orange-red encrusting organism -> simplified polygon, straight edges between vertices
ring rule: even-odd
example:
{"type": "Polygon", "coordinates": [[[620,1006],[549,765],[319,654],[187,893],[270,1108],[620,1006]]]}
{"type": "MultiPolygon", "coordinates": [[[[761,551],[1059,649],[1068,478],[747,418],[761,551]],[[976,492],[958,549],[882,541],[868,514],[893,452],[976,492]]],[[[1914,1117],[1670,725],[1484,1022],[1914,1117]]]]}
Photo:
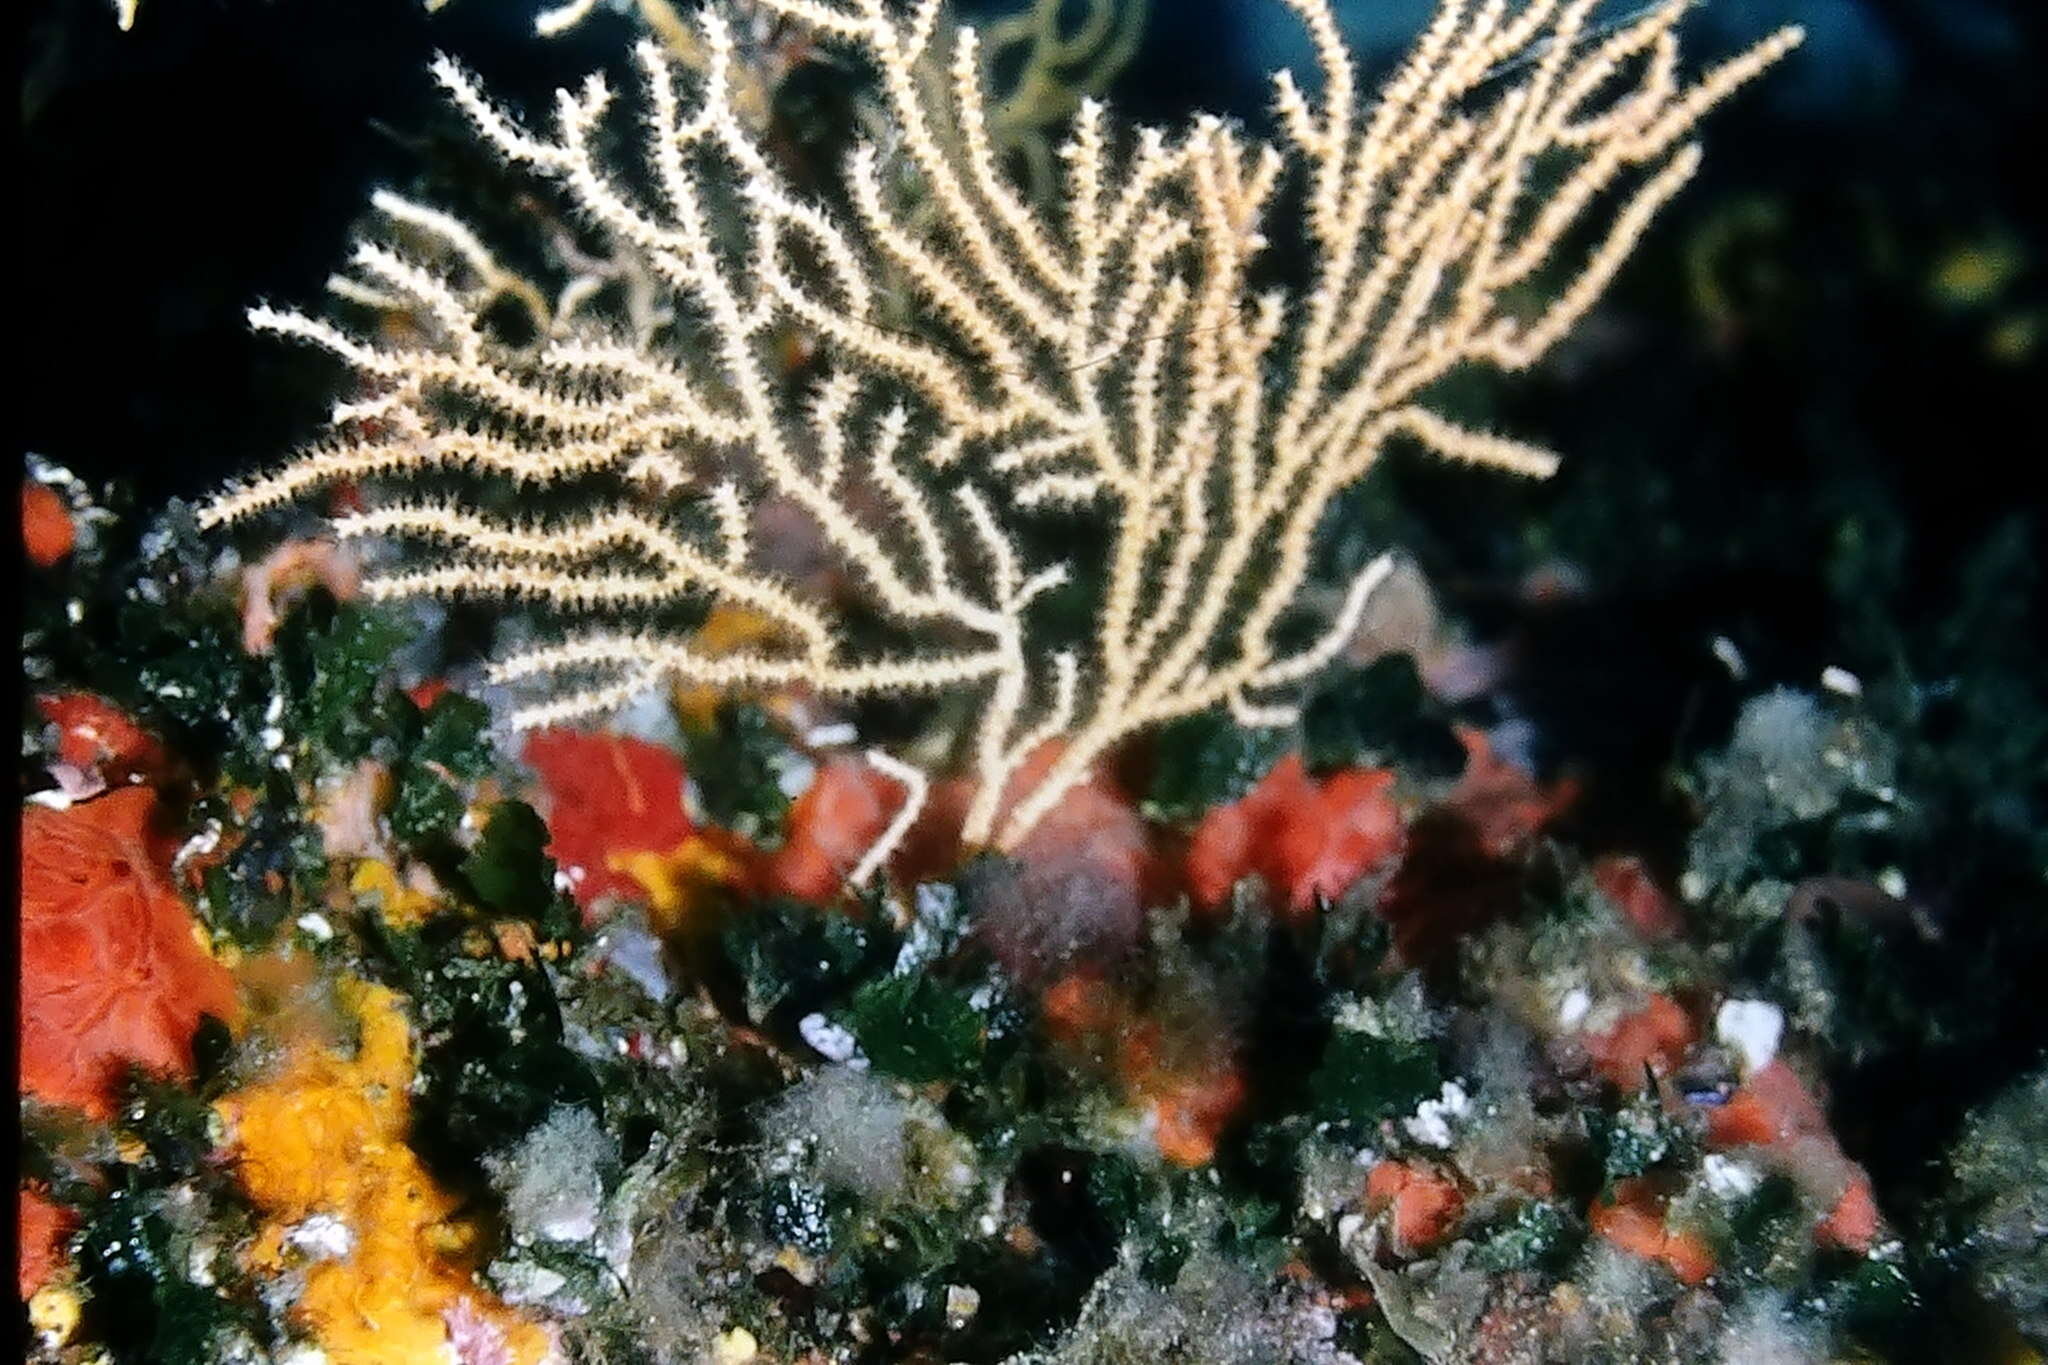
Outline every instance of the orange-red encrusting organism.
{"type": "Polygon", "coordinates": [[[1781,1057],[1753,1072],[1724,1104],[1706,1110],[1708,1145],[1723,1150],[1742,1149],[1761,1163],[1785,1171],[1813,1204],[1825,1211],[1813,1228],[1817,1242],[1861,1253],[1871,1249],[1881,1222],[1867,1172],[1843,1152],[1817,1096],[1781,1057]]]}
{"type": "Polygon", "coordinates": [[[1543,787],[1524,769],[1498,755],[1485,731],[1462,725],[1453,727],[1458,740],[1466,751],[1466,765],[1444,804],[1459,813],[1479,835],[1480,844],[1490,856],[1505,858],[1519,850],[1578,799],[1578,784],[1569,778],[1543,787]]]}
{"type": "Polygon", "coordinates": [[[1609,1197],[1595,1200],[1588,1214],[1593,1233],[1629,1253],[1664,1264],[1684,1285],[1699,1285],[1712,1275],[1716,1265],[1711,1251],[1700,1236],[1688,1230],[1674,1230],[1667,1222],[1663,1201],[1649,1184],[1640,1178],[1619,1181],[1609,1197]]]}
{"type": "Polygon", "coordinates": [[[1640,1008],[1624,1016],[1613,1027],[1586,1040],[1586,1050],[1603,1076],[1617,1088],[1629,1094],[1643,1088],[1646,1072],[1661,1077],[1675,1070],[1697,1038],[1697,1031],[1682,1005],[1665,994],[1652,994],[1640,1008]]]}
{"type": "Polygon", "coordinates": [[[842,753],[821,761],[809,786],[795,799],[788,813],[784,843],[765,860],[765,880],[769,890],[817,904],[835,900],[849,873],[882,835],[903,802],[901,788],[863,759],[842,753]]]}
{"type": "Polygon", "coordinates": [[[200,943],[198,926],[168,881],[169,847],[156,828],[157,799],[150,789],[134,785],[61,811],[32,805],[23,812],[21,828],[21,924],[20,1081],[23,1091],[52,1104],[76,1106],[101,1119],[111,1114],[115,1084],[126,1065],[181,1077],[191,1073],[191,1037],[204,1014],[232,1021],[239,1005],[232,976],[200,943]]]}
{"type": "Polygon", "coordinates": [[[589,919],[599,899],[607,895],[644,897],[643,885],[626,870],[625,860],[635,854],[672,855],[696,830],[683,805],[685,771],[681,759],[671,750],[644,740],[610,734],[557,729],[537,732],[526,740],[522,759],[539,774],[544,795],[541,804],[552,839],[547,851],[568,878],[571,894],[589,919]]]}
{"type": "Polygon", "coordinates": [[[1403,1256],[1419,1254],[1444,1241],[1456,1228],[1464,1210],[1464,1196],[1453,1180],[1422,1162],[1383,1159],[1374,1165],[1366,1182],[1366,1196],[1370,1206],[1391,1211],[1394,1251],[1403,1256]]]}
{"type": "Polygon", "coordinates": [[[1365,875],[1399,855],[1405,842],[1402,820],[1392,792],[1394,773],[1382,769],[1346,769],[1320,780],[1310,777],[1299,754],[1288,754],[1245,797],[1208,813],[1195,828],[1184,864],[1189,892],[1196,904],[1211,907],[1224,903],[1236,881],[1253,874],[1264,880],[1282,914],[1298,919],[1311,911],[1318,896],[1334,900],[1365,875]]]}
{"type": "Polygon", "coordinates": [[[40,1190],[24,1185],[18,1190],[18,1286],[21,1300],[28,1300],[54,1278],[67,1260],[65,1242],[76,1225],[76,1218],[70,1211],[52,1201],[40,1190]]]}
{"type": "Polygon", "coordinates": [[[80,770],[110,776],[153,774],[164,767],[168,759],[157,740],[116,706],[88,692],[68,691],[37,695],[35,706],[46,721],[58,728],[58,760],[80,770]]]}
{"type": "Polygon", "coordinates": [[[1658,882],[1640,857],[1630,854],[1607,854],[1594,860],[1590,872],[1597,890],[1617,908],[1635,931],[1646,939],[1668,939],[1678,936],[1684,929],[1684,918],[1681,906],[1658,882]]]}
{"type": "Polygon", "coordinates": [[[1157,1152],[1168,1163],[1189,1168],[1206,1165],[1214,1158],[1220,1138],[1250,1098],[1249,1084],[1233,1048],[1211,1036],[1170,1033],[1159,1019],[1146,1016],[1094,968],[1074,969],[1050,983],[1041,996],[1041,1022],[1049,1037],[1077,1053],[1114,1070],[1127,1100],[1142,1115],[1157,1152]]]}
{"type": "Polygon", "coordinates": [[[46,485],[31,479],[24,481],[22,489],[22,534],[24,551],[29,561],[41,568],[50,568],[68,556],[76,546],[76,531],[70,511],[56,492],[46,485]]]}
{"type": "Polygon", "coordinates": [[[1146,1114],[1157,1151],[1168,1163],[1189,1168],[1207,1165],[1215,1156],[1218,1140],[1249,1096],[1243,1072],[1227,1049],[1172,1046],[1157,1020],[1137,1019],[1126,1024],[1119,1033],[1117,1066],[1129,1096],[1146,1114]]]}

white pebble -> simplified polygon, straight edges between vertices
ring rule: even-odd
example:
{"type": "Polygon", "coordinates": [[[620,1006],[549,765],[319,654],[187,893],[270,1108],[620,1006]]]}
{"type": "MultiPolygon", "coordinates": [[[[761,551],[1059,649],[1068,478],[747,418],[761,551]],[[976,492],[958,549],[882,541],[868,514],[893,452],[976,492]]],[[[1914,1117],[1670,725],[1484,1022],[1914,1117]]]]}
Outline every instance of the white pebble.
{"type": "Polygon", "coordinates": [[[803,1017],[798,1023],[799,1033],[806,1043],[830,1061],[837,1063],[846,1063],[858,1056],[860,1051],[857,1039],[849,1030],[829,1020],[821,1013],[813,1013],[803,1017]]]}
{"type": "Polygon", "coordinates": [[[1830,665],[1823,670],[1820,676],[1820,683],[1825,689],[1847,697],[1861,697],[1863,690],[1863,686],[1858,676],[1838,666],[1830,665]]]}
{"type": "Polygon", "coordinates": [[[1723,1002],[1716,1014],[1716,1038],[1741,1058],[1745,1074],[1752,1073],[1770,1063],[1774,1058],[1783,1035],[1784,1018],[1781,1010],[1768,1002],[1731,999],[1723,1002]]]}
{"type": "Polygon", "coordinates": [[[1560,1027],[1566,1030],[1575,1030],[1588,1014],[1591,1007],[1591,997],[1585,989],[1574,987],[1566,993],[1560,1003],[1558,1017],[1560,1027]]]}
{"type": "Polygon", "coordinates": [[[1759,1187],[1762,1177],[1757,1168],[1747,1162],[1718,1153],[1710,1153],[1702,1161],[1702,1171],[1708,1190],[1719,1198],[1730,1201],[1747,1197],[1759,1187]]]}
{"type": "Polygon", "coordinates": [[[1445,1082],[1437,1099],[1422,1101],[1414,1116],[1403,1120],[1403,1127],[1416,1142],[1441,1149],[1448,1149],[1453,1143],[1451,1121],[1464,1118],[1470,1112],[1470,1101],[1465,1091],[1455,1082],[1445,1082]]]}
{"type": "Polygon", "coordinates": [[[354,1234],[346,1222],[333,1214],[315,1214],[300,1223],[286,1234],[286,1242],[317,1260],[346,1258],[354,1246],[354,1234]]]}

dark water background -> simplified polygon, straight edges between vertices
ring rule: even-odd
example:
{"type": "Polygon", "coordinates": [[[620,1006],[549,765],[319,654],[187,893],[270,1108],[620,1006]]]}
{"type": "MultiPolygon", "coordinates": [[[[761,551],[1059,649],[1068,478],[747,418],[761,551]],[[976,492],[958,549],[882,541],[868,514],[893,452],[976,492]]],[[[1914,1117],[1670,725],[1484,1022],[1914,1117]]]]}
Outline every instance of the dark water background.
{"type": "MultiPolygon", "coordinates": [[[[1718,445],[1721,490],[1749,504],[1813,501],[1815,480],[1848,472],[1896,482],[1940,553],[1973,536],[1985,516],[2033,494],[2013,484],[2039,469],[2040,421],[2029,400],[2045,343],[2014,359],[1988,355],[1990,331],[2017,314],[2043,329],[2044,173],[2048,160],[2048,7],[2025,0],[1711,0],[1687,21],[1696,60],[1791,21],[1808,25],[1807,48],[1711,120],[1706,174],[1666,215],[1584,343],[1512,400],[1529,415],[1517,428],[1618,479],[1629,446],[1661,464],[1683,463],[1673,446],[1718,445]],[[1927,285],[1940,254],[1986,241],[2018,255],[1995,299],[1944,307],[1927,285]],[[1731,316],[1704,320],[1688,293],[1688,251],[1705,225],[1740,202],[1770,206],[1729,227],[1720,281],[1731,316]]],[[[99,0],[30,0],[23,27],[21,261],[26,366],[16,374],[24,446],[89,472],[121,473],[160,493],[195,493],[226,472],[286,450],[325,406],[303,354],[246,335],[241,313],[256,298],[314,304],[372,185],[410,183],[428,158],[421,141],[447,130],[423,66],[436,49],[456,53],[506,99],[536,106],[554,85],[621,58],[632,25],[602,16],[565,41],[532,38],[527,3],[457,0],[430,17],[412,0],[315,4],[265,0],[145,0],[135,31],[121,34],[99,0]]],[[[1298,25],[1275,0],[1154,0],[1145,51],[1114,94],[1124,110],[1169,121],[1196,107],[1262,120],[1268,68],[1306,62],[1298,25]]],[[[1429,16],[1428,0],[1344,0],[1352,38],[1380,71],[1429,16]]]]}

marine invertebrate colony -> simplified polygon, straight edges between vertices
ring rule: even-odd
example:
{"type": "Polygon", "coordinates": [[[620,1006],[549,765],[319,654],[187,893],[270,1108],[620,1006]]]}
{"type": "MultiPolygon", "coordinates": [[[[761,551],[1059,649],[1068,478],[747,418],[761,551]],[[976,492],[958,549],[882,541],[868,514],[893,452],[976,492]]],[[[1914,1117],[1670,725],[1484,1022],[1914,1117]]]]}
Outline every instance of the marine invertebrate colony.
{"type": "Polygon", "coordinates": [[[23,812],[19,829],[21,978],[36,988],[24,994],[18,1021],[21,1090],[49,1103],[74,1105],[99,1118],[112,1112],[124,1068],[134,1066],[189,1076],[193,1034],[208,1013],[222,1022],[236,1018],[237,1002],[230,976],[195,936],[196,924],[166,874],[171,855],[156,832],[157,801],[147,787],[127,786],[87,803],[56,810],[34,805],[23,812]]]}
{"type": "MultiPolygon", "coordinates": [[[[1607,34],[1589,32],[1592,2],[1445,3],[1405,64],[1369,106],[1327,0],[1287,0],[1315,42],[1320,91],[1276,77],[1281,144],[1261,145],[1216,119],[1126,137],[1092,101],[1075,118],[1057,206],[1026,203],[998,169],[972,29],[943,34],[941,0],[895,10],[879,0],[751,0],[873,68],[889,143],[857,145],[845,164],[843,211],[799,195],[734,107],[735,38],[714,7],[693,18],[706,60],[696,73],[644,44],[646,190],[605,166],[598,148],[613,94],[598,77],[560,96],[551,132],[522,128],[450,60],[435,73],[484,139],[507,159],[549,180],[608,240],[610,267],[669,296],[631,330],[587,317],[597,278],[573,280],[551,309],[518,292],[474,232],[449,215],[385,194],[379,209],[434,250],[420,258],[365,241],[344,294],[411,315],[401,339],[374,341],[298,311],[255,309],[255,325],[329,350],[355,367],[368,393],[336,408],[333,439],[215,499],[202,523],[231,523],[343,479],[457,477],[579,493],[586,511],[547,520],[488,512],[474,496],[419,497],[340,517],[340,536],[400,536],[432,547],[422,563],[369,580],[374,596],[535,599],[579,620],[574,634],[500,657],[494,678],[542,688],[516,719],[535,726],[608,710],[663,682],[736,686],[802,683],[842,696],[972,691],[978,700],[965,750],[978,785],[963,837],[1013,847],[1113,744],[1148,726],[1223,705],[1251,726],[1288,723],[1287,692],[1338,654],[1389,562],[1368,565],[1315,639],[1285,640],[1321,513],[1398,439],[1447,457],[1540,477],[1555,465],[1549,451],[1455,424],[1429,403],[1431,385],[1464,365],[1530,366],[1582,317],[1700,157],[1687,135],[1706,111],[1798,43],[1790,28],[1686,82],[1677,72],[1680,0],[1667,0],[1607,34]],[[1072,565],[1028,563],[1015,527],[1044,508],[1101,519],[1101,594],[1084,643],[1050,650],[1033,628],[1072,565]],[[757,513],[770,501],[800,512],[889,631],[858,643],[831,602],[802,592],[767,565],[757,513]],[[765,644],[716,656],[648,623],[673,603],[705,598],[750,609],[775,625],[765,644]],[[1309,279],[1297,293],[1254,286],[1268,211],[1289,174],[1303,178],[1309,279]],[[540,330],[524,345],[497,336],[488,315],[509,292],[526,299],[540,330]],[[814,378],[793,383],[775,358],[792,332],[817,346],[814,378]],[[1065,743],[1029,784],[1013,780],[1052,739],[1065,743]]],[[[878,754],[876,764],[921,793],[921,774],[878,754]]]]}

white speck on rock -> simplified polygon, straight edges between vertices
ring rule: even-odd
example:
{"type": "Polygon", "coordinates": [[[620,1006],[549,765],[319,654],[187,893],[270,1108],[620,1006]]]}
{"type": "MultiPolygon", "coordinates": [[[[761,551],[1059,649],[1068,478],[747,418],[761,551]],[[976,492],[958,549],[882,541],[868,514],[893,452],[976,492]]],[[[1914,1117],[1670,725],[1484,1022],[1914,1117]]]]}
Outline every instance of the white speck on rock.
{"type": "Polygon", "coordinates": [[[743,1327],[734,1327],[719,1336],[714,1343],[711,1357],[714,1365],[746,1365],[757,1358],[759,1351],[758,1341],[752,1333],[743,1327]]]}
{"type": "Polygon", "coordinates": [[[1413,1140],[1428,1146],[1446,1150],[1453,1145],[1452,1123],[1468,1115],[1471,1108],[1470,1099],[1461,1086],[1453,1081],[1443,1084],[1438,1098],[1422,1101],[1415,1115],[1403,1120],[1403,1127],[1413,1140]]]}
{"type": "Polygon", "coordinates": [[[1575,1030],[1591,1010],[1591,997],[1584,988],[1575,987],[1566,992],[1559,1005],[1558,1016],[1560,1027],[1568,1031],[1575,1030]]]}
{"type": "Polygon", "coordinates": [[[949,1325],[956,1330],[963,1326],[977,1314],[981,1303],[981,1294],[970,1286],[948,1285],[946,1291],[945,1310],[949,1325]]]}
{"type": "Polygon", "coordinates": [[[217,819],[210,819],[205,827],[185,841],[175,853],[172,862],[173,871],[181,870],[185,863],[193,857],[212,853],[219,845],[223,835],[223,824],[217,819]]]}
{"type": "Polygon", "coordinates": [[[567,1280],[563,1274],[532,1263],[515,1261],[503,1263],[492,1272],[504,1301],[511,1304],[533,1303],[545,1300],[566,1286],[567,1280]]]}
{"type": "Polygon", "coordinates": [[[808,1045],[830,1061],[837,1063],[852,1063],[858,1058],[864,1063],[857,1040],[850,1030],[829,1020],[821,1013],[814,1013],[802,1017],[798,1024],[799,1034],[808,1045]]]}
{"type": "Polygon", "coordinates": [[[1733,680],[1740,682],[1748,676],[1746,664],[1739,650],[1732,640],[1725,636],[1715,636],[1711,643],[1712,654],[1725,668],[1733,680]]]}
{"type": "Polygon", "coordinates": [[[775,776],[778,787],[787,798],[794,800],[809,789],[816,777],[818,767],[809,760],[797,755],[790,755],[777,765],[775,776]]]}
{"type": "Polygon", "coordinates": [[[313,1214],[286,1233],[285,1242],[317,1260],[337,1260],[348,1256],[354,1244],[354,1234],[345,1221],[334,1214],[313,1214]]]}
{"type": "Polygon", "coordinates": [[[1718,1198],[1730,1201],[1746,1198],[1761,1185],[1761,1174],[1756,1167],[1745,1161],[1718,1153],[1710,1153],[1702,1161],[1702,1171],[1707,1189],[1718,1198]]]}
{"type": "Polygon", "coordinates": [[[1731,999],[1723,1002],[1716,1014],[1715,1028],[1718,1041],[1736,1052],[1742,1061],[1744,1074],[1751,1073],[1769,1064],[1774,1058],[1783,1035],[1784,1019],[1781,1009],[1765,1001],[1731,999]]]}

